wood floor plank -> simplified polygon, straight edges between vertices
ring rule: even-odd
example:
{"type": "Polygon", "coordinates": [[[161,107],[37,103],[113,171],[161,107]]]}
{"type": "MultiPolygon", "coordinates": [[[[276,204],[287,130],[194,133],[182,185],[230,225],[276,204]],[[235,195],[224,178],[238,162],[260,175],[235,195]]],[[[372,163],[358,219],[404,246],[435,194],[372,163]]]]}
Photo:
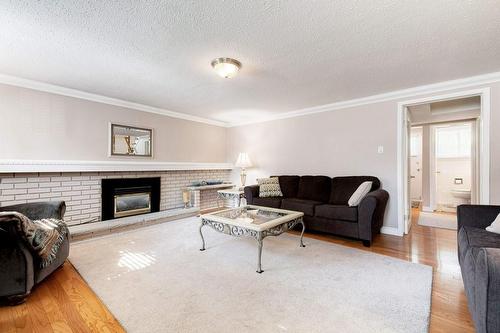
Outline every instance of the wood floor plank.
{"type": "Polygon", "coordinates": [[[119,332],[123,331],[120,325],[116,325],[116,320],[113,316],[100,300],[96,296],[93,292],[78,274],[73,274],[74,268],[69,262],[57,277],[59,282],[69,296],[73,303],[77,304],[79,313],[92,332],[119,332]]]}
{"type": "Polygon", "coordinates": [[[90,328],[88,327],[78,311],[79,304],[73,303],[69,296],[67,295],[65,290],[61,286],[57,277],[61,274],[62,270],[59,270],[53,274],[47,282],[51,282],[49,286],[49,292],[56,302],[62,314],[66,319],[70,326],[73,332],[78,333],[84,333],[91,332],[90,328]]]}
{"type": "MultiPolygon", "coordinates": [[[[413,223],[410,234],[403,237],[387,235],[378,235],[370,248],[366,248],[358,241],[324,234],[308,233],[307,236],[321,240],[405,260],[411,262],[424,264],[432,266],[434,271],[430,328],[430,333],[467,333],[474,332],[474,327],[468,308],[459,266],[458,265],[456,231],[421,226],[417,225],[418,211],[413,209],[412,219],[413,223]]],[[[77,333],[94,332],[126,332],[69,262],[66,262],[62,269],[58,270],[33,290],[26,304],[13,307],[0,307],[0,333],[29,332],[73,332],[77,333]]]]}
{"type": "Polygon", "coordinates": [[[39,298],[41,297],[39,293],[34,293],[26,302],[27,310],[32,320],[33,326],[35,332],[45,333],[45,332],[49,333],[53,332],[51,325],[41,299],[39,298]]]}
{"type": "Polygon", "coordinates": [[[16,329],[16,332],[21,333],[25,333],[36,332],[30,315],[29,315],[26,302],[25,304],[18,305],[14,307],[13,306],[14,320],[14,325],[16,329]]]}
{"type": "Polygon", "coordinates": [[[0,308],[0,332],[11,333],[16,333],[16,329],[14,323],[13,307],[2,307],[4,308],[0,308]]]}
{"type": "Polygon", "coordinates": [[[70,323],[66,319],[62,311],[59,307],[57,300],[51,292],[49,285],[55,282],[50,281],[54,278],[50,277],[47,283],[43,283],[36,288],[36,293],[39,297],[40,302],[43,307],[49,321],[54,332],[67,332],[72,333],[73,331],[70,326],[70,323]]]}

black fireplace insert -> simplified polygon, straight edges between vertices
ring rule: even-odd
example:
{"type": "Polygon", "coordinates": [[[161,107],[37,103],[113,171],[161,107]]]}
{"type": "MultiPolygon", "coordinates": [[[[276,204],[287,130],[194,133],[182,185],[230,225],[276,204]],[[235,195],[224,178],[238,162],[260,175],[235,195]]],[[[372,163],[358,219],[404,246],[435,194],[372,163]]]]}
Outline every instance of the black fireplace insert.
{"type": "Polygon", "coordinates": [[[152,177],[150,178],[128,178],[102,179],[102,220],[106,220],[128,216],[158,212],[160,204],[160,177],[152,177]]]}

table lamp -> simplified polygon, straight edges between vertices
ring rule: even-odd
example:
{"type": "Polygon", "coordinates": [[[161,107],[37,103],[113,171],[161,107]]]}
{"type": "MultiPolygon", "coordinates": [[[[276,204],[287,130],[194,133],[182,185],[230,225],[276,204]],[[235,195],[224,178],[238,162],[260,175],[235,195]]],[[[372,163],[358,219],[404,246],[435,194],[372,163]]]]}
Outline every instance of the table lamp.
{"type": "Polygon", "coordinates": [[[241,186],[243,187],[245,186],[246,178],[246,170],[244,169],[251,167],[252,165],[251,161],[249,157],[248,153],[240,152],[237,160],[235,164],[235,166],[241,168],[240,178],[241,180],[241,186]]]}

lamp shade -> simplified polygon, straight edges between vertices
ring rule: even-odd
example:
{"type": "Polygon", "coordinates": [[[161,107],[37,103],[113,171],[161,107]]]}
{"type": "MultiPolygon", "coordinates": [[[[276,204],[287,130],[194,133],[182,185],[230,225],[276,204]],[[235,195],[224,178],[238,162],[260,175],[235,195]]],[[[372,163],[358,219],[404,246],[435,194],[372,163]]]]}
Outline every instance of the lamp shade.
{"type": "Polygon", "coordinates": [[[252,165],[251,161],[249,157],[248,153],[242,153],[244,152],[240,153],[239,154],[238,158],[235,164],[236,167],[245,168],[251,167],[252,165]]]}

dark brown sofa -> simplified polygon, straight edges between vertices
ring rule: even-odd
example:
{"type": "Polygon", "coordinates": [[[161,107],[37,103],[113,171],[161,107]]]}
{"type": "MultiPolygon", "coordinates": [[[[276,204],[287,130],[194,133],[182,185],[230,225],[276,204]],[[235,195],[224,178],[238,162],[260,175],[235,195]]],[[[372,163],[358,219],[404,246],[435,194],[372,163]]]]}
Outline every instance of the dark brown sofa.
{"type": "Polygon", "coordinates": [[[388,192],[380,188],[379,178],[367,176],[336,177],[332,178],[325,176],[278,176],[283,197],[276,197],[260,198],[258,185],[244,187],[245,196],[248,204],[271,207],[303,212],[306,229],[350,237],[362,240],[365,246],[370,246],[374,235],[379,233],[383,223],[386,205],[389,197],[388,192]],[[350,197],[363,181],[373,181],[371,190],[358,206],[352,207],[347,206],[350,197]]]}

